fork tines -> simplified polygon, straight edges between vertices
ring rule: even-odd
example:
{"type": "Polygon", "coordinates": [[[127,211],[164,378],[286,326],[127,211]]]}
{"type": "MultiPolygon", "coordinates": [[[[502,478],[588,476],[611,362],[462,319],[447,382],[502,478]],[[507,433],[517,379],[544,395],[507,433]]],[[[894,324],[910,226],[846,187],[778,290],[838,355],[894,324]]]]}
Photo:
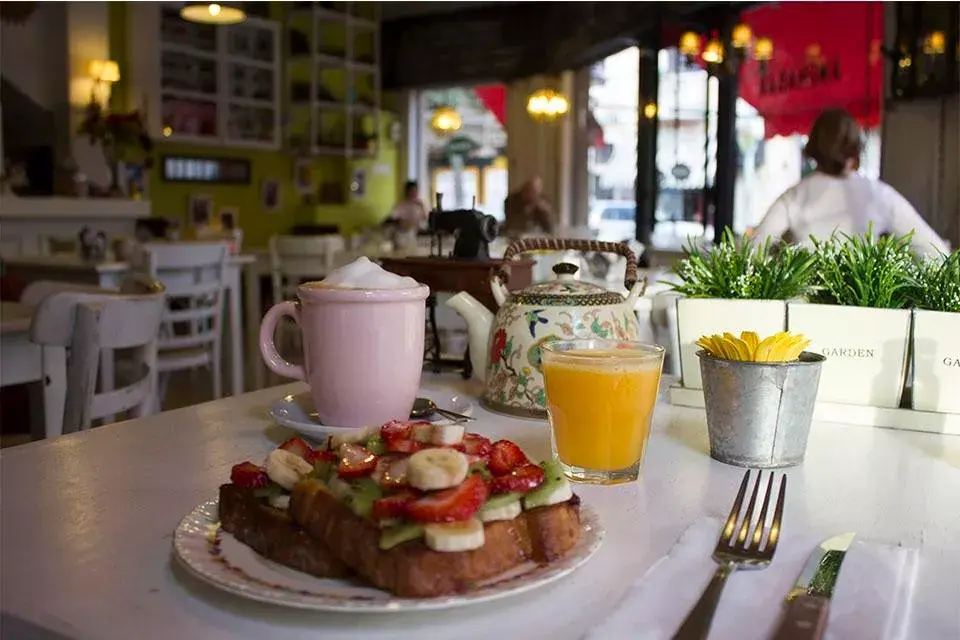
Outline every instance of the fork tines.
{"type": "Polygon", "coordinates": [[[747,470],[744,476],[737,495],[717,545],[716,552],[745,552],[759,558],[768,558],[773,556],[779,537],[785,500],[786,482],[786,475],[781,475],[772,520],[768,525],[767,520],[777,472],[769,471],[759,515],[755,520],[754,514],[764,477],[764,471],[757,471],[755,482],[745,511],[741,514],[742,505],[750,482],[751,470],[747,470]]]}

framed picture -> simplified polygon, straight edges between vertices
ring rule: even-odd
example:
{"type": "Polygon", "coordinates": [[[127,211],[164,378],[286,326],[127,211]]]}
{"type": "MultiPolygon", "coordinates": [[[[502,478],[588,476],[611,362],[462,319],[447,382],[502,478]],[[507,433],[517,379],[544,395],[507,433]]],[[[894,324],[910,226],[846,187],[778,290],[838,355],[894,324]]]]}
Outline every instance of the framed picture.
{"type": "Polygon", "coordinates": [[[211,196],[207,195],[191,195],[188,201],[188,217],[190,225],[194,227],[205,227],[209,226],[211,222],[213,202],[211,196]]]}
{"type": "Polygon", "coordinates": [[[232,231],[239,228],[238,221],[238,210],[234,207],[223,207],[219,209],[219,217],[222,230],[227,231],[232,231]]]}
{"type": "Polygon", "coordinates": [[[299,193],[306,194],[313,192],[313,174],[312,161],[309,159],[297,159],[294,164],[294,179],[295,185],[299,193]]]}
{"type": "Polygon", "coordinates": [[[261,182],[261,204],[263,209],[269,212],[274,212],[278,210],[280,206],[280,193],[279,182],[275,180],[266,179],[261,182]]]}

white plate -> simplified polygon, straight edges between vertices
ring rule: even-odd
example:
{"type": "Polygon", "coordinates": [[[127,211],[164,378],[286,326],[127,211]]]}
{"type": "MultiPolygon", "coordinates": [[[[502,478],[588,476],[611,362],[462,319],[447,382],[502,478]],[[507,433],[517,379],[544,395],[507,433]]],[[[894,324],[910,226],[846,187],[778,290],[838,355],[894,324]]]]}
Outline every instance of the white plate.
{"type": "MultiPolygon", "coordinates": [[[[308,391],[303,393],[285,396],[272,403],[268,410],[268,415],[279,424],[293,429],[315,440],[321,440],[351,427],[321,424],[317,415],[311,393],[308,391]]],[[[427,389],[419,389],[417,396],[432,400],[438,407],[468,416],[473,412],[474,402],[462,395],[427,389]]]]}
{"type": "Polygon", "coordinates": [[[219,528],[218,499],[213,499],[198,506],[181,521],[174,534],[174,555],[197,578],[225,591],[250,599],[289,607],[325,611],[370,612],[380,613],[434,610],[485,602],[521,593],[550,583],[570,573],[587,561],[599,549],[604,533],[595,512],[582,504],[580,514],[582,533],[579,542],[561,559],[544,566],[528,563],[481,585],[469,593],[436,598],[400,598],[383,591],[355,582],[336,579],[320,579],[267,560],[219,528]]]}

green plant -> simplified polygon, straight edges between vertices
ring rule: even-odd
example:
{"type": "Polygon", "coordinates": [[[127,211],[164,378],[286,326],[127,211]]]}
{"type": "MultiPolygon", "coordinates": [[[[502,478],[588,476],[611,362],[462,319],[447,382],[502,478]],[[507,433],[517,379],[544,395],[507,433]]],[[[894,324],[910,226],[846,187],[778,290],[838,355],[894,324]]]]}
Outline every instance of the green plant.
{"type": "Polygon", "coordinates": [[[813,302],[850,306],[899,309],[910,306],[915,285],[916,260],[910,248],[912,233],[901,236],[888,235],[876,237],[871,224],[863,235],[834,234],[824,242],[811,237],[815,247],[816,263],[813,302]]]}
{"type": "Polygon", "coordinates": [[[927,259],[917,264],[914,278],[913,303],[916,308],[938,311],[960,313],[960,250],[953,253],[927,259]]]}
{"type": "Polygon", "coordinates": [[[674,290],[688,297],[740,299],[773,299],[786,300],[807,294],[816,257],[809,251],[799,246],[781,246],[776,253],[771,252],[769,239],[760,245],[748,241],[738,244],[732,232],[726,228],[717,245],[707,250],[696,247],[692,241],[683,250],[685,256],[673,270],[682,282],[673,285],[674,290]]]}

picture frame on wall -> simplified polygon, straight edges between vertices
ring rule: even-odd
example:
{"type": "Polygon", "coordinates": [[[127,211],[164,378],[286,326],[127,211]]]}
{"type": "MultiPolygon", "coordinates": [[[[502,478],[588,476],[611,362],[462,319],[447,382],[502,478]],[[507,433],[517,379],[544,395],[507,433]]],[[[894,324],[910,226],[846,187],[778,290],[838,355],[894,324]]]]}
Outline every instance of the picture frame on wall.
{"type": "Polygon", "coordinates": [[[260,196],[261,194],[261,205],[264,210],[268,212],[275,212],[279,210],[280,206],[280,188],[278,180],[266,179],[261,182],[260,196]]]}
{"type": "Polygon", "coordinates": [[[197,228],[210,226],[212,216],[213,202],[211,195],[192,195],[188,200],[188,219],[191,226],[197,228]]]}
{"type": "Polygon", "coordinates": [[[314,188],[313,181],[313,169],[311,160],[306,158],[301,158],[294,161],[294,181],[296,189],[300,194],[305,195],[313,192],[314,188]]]}
{"type": "Polygon", "coordinates": [[[232,231],[239,228],[238,220],[239,216],[238,209],[235,207],[221,207],[219,210],[219,216],[221,229],[225,231],[232,231]]]}

